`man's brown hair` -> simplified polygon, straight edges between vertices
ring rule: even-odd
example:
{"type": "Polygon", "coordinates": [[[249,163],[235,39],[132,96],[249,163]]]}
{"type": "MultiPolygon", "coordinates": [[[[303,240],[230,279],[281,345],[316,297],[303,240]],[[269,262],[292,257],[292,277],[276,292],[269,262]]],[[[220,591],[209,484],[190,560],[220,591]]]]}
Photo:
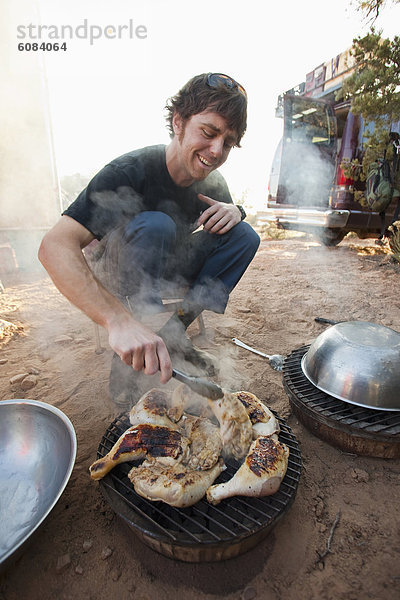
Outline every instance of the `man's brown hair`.
{"type": "Polygon", "coordinates": [[[172,123],[173,117],[175,112],[180,115],[184,123],[192,116],[208,109],[218,113],[226,119],[229,128],[233,130],[237,133],[236,147],[240,147],[240,142],[245,132],[247,124],[247,97],[236,87],[229,87],[222,82],[216,87],[210,86],[207,82],[209,74],[205,73],[194,77],[186,83],[178,93],[167,101],[166,108],[167,113],[166,117],[168,128],[172,136],[174,135],[172,123]]]}

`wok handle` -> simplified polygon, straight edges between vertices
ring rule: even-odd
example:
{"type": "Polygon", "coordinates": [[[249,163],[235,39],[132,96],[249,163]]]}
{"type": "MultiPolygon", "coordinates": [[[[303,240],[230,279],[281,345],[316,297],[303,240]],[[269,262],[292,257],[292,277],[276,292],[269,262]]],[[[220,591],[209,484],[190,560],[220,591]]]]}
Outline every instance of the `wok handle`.
{"type": "Polygon", "coordinates": [[[335,325],[342,322],[344,321],[337,321],[324,318],[318,317],[317,316],[314,320],[317,322],[326,324],[335,325]]]}
{"type": "Polygon", "coordinates": [[[256,354],[268,359],[272,358],[271,357],[271,356],[265,353],[255,349],[249,346],[243,342],[236,338],[232,338],[233,343],[256,354]]]}

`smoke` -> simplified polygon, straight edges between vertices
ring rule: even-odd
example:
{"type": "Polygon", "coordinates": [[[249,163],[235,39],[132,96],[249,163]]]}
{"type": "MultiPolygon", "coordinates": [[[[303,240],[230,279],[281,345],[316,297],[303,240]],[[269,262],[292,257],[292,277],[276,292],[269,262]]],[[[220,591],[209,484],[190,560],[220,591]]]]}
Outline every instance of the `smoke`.
{"type": "MultiPolygon", "coordinates": [[[[161,299],[182,298],[190,289],[187,303],[220,313],[224,311],[228,299],[229,291],[221,279],[206,273],[203,268],[219,239],[205,231],[193,231],[195,225],[190,220],[197,220],[197,216],[204,207],[193,192],[194,209],[185,215],[176,201],[168,200],[171,190],[157,189],[159,196],[155,203],[151,196],[147,201],[130,186],[119,186],[116,191],[106,190],[98,192],[90,189],[99,183],[92,183],[84,193],[88,196],[87,210],[91,213],[85,212],[85,226],[95,235],[101,239],[94,251],[87,254],[88,262],[98,278],[110,292],[123,298],[132,297],[132,304],[137,314],[153,312],[161,306],[161,299]]],[[[79,200],[66,211],[68,215],[80,221],[79,200]]],[[[224,270],[220,264],[214,269],[224,270]]]]}
{"type": "Polygon", "coordinates": [[[1,3],[0,12],[0,53],[4,60],[1,70],[2,92],[0,96],[0,191],[1,195],[0,214],[0,244],[9,244],[15,252],[20,269],[40,268],[36,257],[38,247],[45,231],[55,223],[60,213],[60,199],[54,159],[42,52],[16,52],[15,28],[22,15],[28,20],[35,17],[35,6],[24,1],[18,3],[6,1],[1,3]]]}
{"type": "MultiPolygon", "coordinates": [[[[142,212],[144,199],[131,188],[121,187],[115,192],[107,191],[90,193],[90,199],[96,206],[94,220],[91,224],[92,231],[103,231],[105,227],[113,223],[117,226],[98,243],[90,263],[97,277],[110,292],[119,296],[135,318],[141,321],[163,337],[171,354],[174,366],[190,374],[207,377],[210,364],[205,356],[193,351],[182,325],[177,319],[170,319],[177,307],[176,303],[163,306],[162,301],[174,300],[181,301],[188,294],[189,280],[181,273],[193,265],[189,251],[172,245],[169,252],[160,241],[160,232],[153,244],[151,228],[147,229],[146,235],[141,239],[140,227],[145,225],[146,214],[142,212]],[[132,245],[130,236],[138,236],[132,245]]],[[[193,286],[184,304],[184,312],[199,304],[201,308],[213,306],[219,313],[227,298],[227,290],[221,281],[204,278],[199,285],[193,286]]],[[[206,347],[210,360],[216,366],[217,380],[230,389],[233,381],[237,381],[238,375],[235,371],[234,362],[227,349],[206,347]]],[[[158,375],[151,378],[138,373],[135,377],[135,384],[143,394],[151,386],[159,386],[158,375]]],[[[171,224],[170,218],[166,215],[160,217],[164,225],[171,224]]],[[[190,327],[190,334],[195,333],[196,324],[190,327]]],[[[188,232],[185,239],[189,239],[193,236],[188,232]]],[[[157,213],[152,217],[157,220],[157,213]]],[[[200,343],[205,341],[199,337],[200,343]]]]}
{"type": "Polygon", "coordinates": [[[126,186],[119,186],[116,191],[107,190],[98,192],[92,192],[90,195],[90,201],[96,206],[90,216],[90,230],[96,234],[102,236],[108,231],[113,230],[118,227],[126,225],[133,217],[141,212],[144,208],[144,204],[142,196],[135,191],[132,187],[126,186]]]}
{"type": "Polygon", "coordinates": [[[285,195],[285,202],[291,204],[301,207],[322,207],[327,206],[334,173],[334,162],[330,156],[324,154],[324,150],[311,144],[286,143],[284,149],[281,168],[280,181],[281,193],[283,188],[285,195]]]}

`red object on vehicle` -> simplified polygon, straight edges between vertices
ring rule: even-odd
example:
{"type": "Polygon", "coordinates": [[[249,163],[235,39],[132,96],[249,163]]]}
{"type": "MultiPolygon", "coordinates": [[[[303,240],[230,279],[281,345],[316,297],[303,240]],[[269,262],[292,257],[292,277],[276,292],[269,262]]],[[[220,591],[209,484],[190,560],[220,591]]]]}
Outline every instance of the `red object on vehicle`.
{"type": "Polygon", "coordinates": [[[339,167],[338,166],[337,173],[337,182],[336,180],[337,185],[342,186],[352,186],[354,182],[353,178],[348,178],[344,176],[343,170],[339,167]]]}

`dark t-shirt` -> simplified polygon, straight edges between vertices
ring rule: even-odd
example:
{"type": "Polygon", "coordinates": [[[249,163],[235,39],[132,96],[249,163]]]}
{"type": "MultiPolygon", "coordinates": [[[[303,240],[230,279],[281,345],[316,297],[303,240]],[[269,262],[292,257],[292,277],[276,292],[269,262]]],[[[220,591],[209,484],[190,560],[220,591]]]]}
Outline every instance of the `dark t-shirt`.
{"type": "Polygon", "coordinates": [[[232,199],[225,181],[221,174],[217,171],[212,172],[205,180],[186,187],[177,186],[170,176],[166,164],[166,145],[155,145],[136,150],[117,158],[104,167],[89,183],[76,199],[63,213],[73,218],[85,227],[99,240],[112,230],[126,223],[137,214],[144,211],[161,211],[170,216],[177,225],[178,238],[190,234],[195,228],[195,224],[199,216],[209,206],[197,198],[197,194],[201,193],[221,202],[232,203],[232,199]]]}

